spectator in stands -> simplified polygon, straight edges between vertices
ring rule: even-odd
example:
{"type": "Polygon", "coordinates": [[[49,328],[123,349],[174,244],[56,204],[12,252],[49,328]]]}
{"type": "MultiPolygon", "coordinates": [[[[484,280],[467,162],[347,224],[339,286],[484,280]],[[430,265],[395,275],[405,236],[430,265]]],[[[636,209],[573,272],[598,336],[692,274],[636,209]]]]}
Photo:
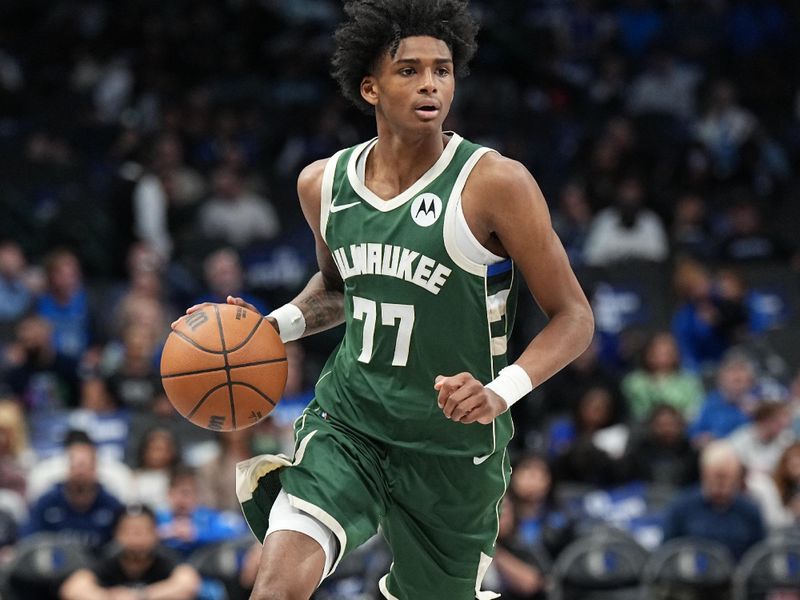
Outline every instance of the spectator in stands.
{"type": "Polygon", "coordinates": [[[685,418],[691,418],[696,414],[703,394],[703,388],[699,377],[681,368],[681,359],[675,338],[668,332],[659,332],[652,336],[642,351],[642,367],[630,373],[623,379],[621,387],[628,404],[629,413],[637,419],[643,420],[650,415],[653,407],[658,404],[669,404],[678,409],[685,418]]]}
{"type": "MultiPolygon", "coordinates": [[[[28,473],[27,486],[27,494],[29,502],[34,503],[42,496],[68,477],[69,467],[69,449],[75,444],[81,446],[87,444],[95,448],[95,441],[87,434],[86,429],[74,429],[68,429],[63,438],[62,449],[56,446],[54,454],[38,462],[28,473]]],[[[97,453],[97,477],[103,488],[110,494],[126,504],[131,498],[132,486],[132,477],[130,469],[126,464],[108,453],[97,453]]],[[[69,417],[65,422],[59,424],[69,428],[69,417]]]]}
{"type": "Polygon", "coordinates": [[[519,540],[517,526],[517,510],[514,502],[507,495],[503,500],[494,559],[484,579],[484,587],[495,591],[507,600],[537,600],[545,598],[546,578],[537,549],[519,540]]]}
{"type": "Polygon", "coordinates": [[[251,442],[254,432],[254,427],[219,434],[220,450],[217,456],[197,469],[197,479],[200,491],[200,500],[202,504],[215,510],[235,512],[240,511],[240,504],[236,495],[236,463],[251,458],[254,454],[251,442]]]}
{"type": "Polygon", "coordinates": [[[610,53],[600,58],[593,81],[589,84],[588,95],[590,102],[598,108],[604,109],[610,113],[616,112],[624,105],[625,93],[627,84],[626,71],[626,63],[622,57],[610,53]]]}
{"type": "Polygon", "coordinates": [[[276,429],[268,432],[261,428],[256,428],[253,443],[256,453],[267,453],[282,452],[291,454],[294,443],[293,423],[302,413],[314,396],[314,383],[309,376],[305,349],[300,341],[285,344],[288,365],[287,374],[287,380],[281,400],[270,415],[270,420],[276,429]],[[266,434],[275,438],[271,440],[265,439],[266,434]]]}
{"type": "Polygon", "coordinates": [[[214,195],[205,202],[200,211],[200,226],[204,235],[212,239],[217,239],[236,248],[244,248],[256,241],[268,240],[276,236],[280,228],[278,216],[272,205],[264,198],[251,193],[244,189],[241,175],[230,167],[224,166],[217,168],[213,176],[214,195]]]}
{"type": "Polygon", "coordinates": [[[155,426],[145,433],[139,444],[135,462],[136,466],[133,473],[136,500],[157,509],[166,508],[169,503],[168,499],[170,474],[181,464],[181,455],[177,438],[171,430],[165,427],[155,426]]]}
{"type": "Polygon", "coordinates": [[[612,397],[620,397],[621,393],[617,376],[600,361],[600,342],[596,336],[585,352],[543,385],[544,395],[545,411],[550,414],[558,414],[578,405],[580,399],[591,387],[602,387],[611,391],[612,397]]]}
{"type": "Polygon", "coordinates": [[[70,413],[67,420],[71,428],[92,432],[92,441],[97,445],[98,456],[120,462],[124,462],[130,425],[130,416],[128,411],[123,407],[106,380],[98,371],[85,369],[83,376],[79,409],[70,413]]]}
{"type": "Polygon", "coordinates": [[[755,116],[737,103],[736,90],[733,84],[726,80],[718,80],[712,84],[705,102],[706,106],[702,115],[694,125],[694,136],[703,144],[710,154],[717,178],[725,180],[730,178],[736,171],[739,166],[742,147],[751,140],[759,125],[755,116]]]}
{"type": "Polygon", "coordinates": [[[789,386],[789,405],[792,412],[792,418],[793,422],[792,427],[793,432],[796,438],[800,440],[800,370],[797,371],[789,386]]]}
{"type": "Polygon", "coordinates": [[[120,343],[114,342],[107,345],[103,353],[100,367],[108,381],[108,385],[122,407],[138,412],[145,412],[151,409],[154,397],[161,387],[156,359],[163,336],[161,332],[157,334],[155,328],[131,323],[124,331],[120,343]]]}
{"type": "Polygon", "coordinates": [[[789,408],[785,403],[774,401],[762,401],[754,410],[752,414],[752,422],[740,427],[731,434],[728,439],[736,451],[744,467],[749,471],[758,471],[770,473],[774,470],[784,450],[790,446],[795,438],[790,429],[791,419],[789,408]]]}
{"type": "Polygon", "coordinates": [[[189,464],[199,464],[206,460],[215,447],[216,433],[206,429],[198,427],[179,414],[164,393],[163,389],[160,385],[151,402],[151,410],[136,412],[132,415],[132,423],[128,449],[129,464],[138,464],[135,453],[141,445],[143,439],[153,428],[169,428],[179,442],[182,460],[189,464]]]}
{"type": "Polygon", "coordinates": [[[62,353],[53,345],[53,328],[50,322],[39,316],[32,315],[22,320],[17,327],[15,341],[5,349],[5,362],[8,369],[5,375],[5,381],[20,403],[30,411],[38,411],[56,408],[73,407],[77,404],[78,390],[77,361],[72,357],[62,353]]]}
{"type": "Polygon", "coordinates": [[[116,339],[120,339],[129,327],[134,326],[141,328],[148,333],[153,345],[164,337],[169,330],[169,320],[167,314],[170,308],[160,300],[142,295],[128,295],[115,308],[115,316],[117,329],[111,333],[116,339]]]}
{"type": "Polygon", "coordinates": [[[225,303],[228,296],[239,297],[256,307],[262,315],[269,312],[262,300],[246,291],[242,266],[237,252],[231,248],[222,248],[208,255],[203,264],[205,281],[207,288],[203,295],[195,300],[193,304],[199,304],[204,302],[225,303]]]}
{"type": "Polygon", "coordinates": [[[198,574],[191,565],[181,563],[177,556],[159,544],[155,516],[149,507],[142,505],[135,505],[127,508],[119,517],[114,528],[114,540],[117,546],[90,568],[80,569],[69,576],[60,587],[59,593],[62,600],[134,600],[138,599],[191,600],[197,597],[201,582],[198,574]]]}
{"type": "Polygon", "coordinates": [[[671,486],[677,488],[696,483],[699,478],[698,455],[688,439],[684,417],[678,409],[668,404],[660,404],[653,408],[648,420],[647,430],[641,434],[633,436],[627,448],[623,459],[624,469],[624,479],[637,480],[671,486]]]}
{"type": "Polygon", "coordinates": [[[646,68],[632,83],[628,92],[628,109],[635,115],[663,115],[672,117],[679,124],[688,124],[695,114],[694,93],[702,75],[697,68],[679,63],[674,55],[665,48],[657,48],[650,55],[646,68]]]}
{"type": "Polygon", "coordinates": [[[181,232],[187,224],[192,223],[201,198],[205,192],[205,182],[199,174],[183,162],[183,150],[180,138],[172,133],[165,133],[157,139],[153,145],[151,158],[147,171],[138,180],[133,190],[132,198],[133,210],[133,228],[136,239],[146,242],[156,251],[161,260],[168,261],[173,251],[173,234],[181,232]]]}
{"type": "Polygon", "coordinates": [[[701,485],[699,489],[692,489],[674,501],[667,510],[664,525],[664,541],[679,537],[690,536],[708,539],[719,542],[726,546],[737,561],[752,546],[765,537],[765,527],[759,508],[742,493],[743,469],[732,446],[724,441],[715,441],[704,449],[701,458],[701,485]]]}
{"type": "Polygon", "coordinates": [[[672,331],[678,343],[684,367],[693,371],[699,372],[714,366],[731,346],[740,339],[742,330],[746,326],[748,315],[743,303],[744,299],[735,286],[716,284],[707,269],[699,263],[692,260],[684,260],[675,268],[675,287],[681,303],[672,319],[672,331]]]}
{"type": "MultiPolygon", "coordinates": [[[[100,317],[99,323],[106,338],[118,339],[134,317],[139,317],[144,305],[158,306],[149,309],[153,319],[161,319],[160,326],[165,329],[165,317],[157,312],[173,312],[166,301],[167,293],[176,293],[177,289],[168,289],[165,274],[165,265],[151,245],[142,242],[132,244],[127,254],[127,279],[120,289],[115,291],[112,302],[112,309],[100,317]]],[[[177,283],[174,271],[169,273],[171,286],[177,283]]]]}
{"type": "Polygon", "coordinates": [[[91,309],[87,293],[84,288],[81,264],[75,253],[66,249],[56,249],[45,260],[47,280],[47,291],[37,301],[37,313],[53,324],[53,342],[55,350],[59,353],[78,360],[89,346],[92,334],[91,309]]]}
{"type": "Polygon", "coordinates": [[[678,256],[686,256],[699,260],[707,260],[713,258],[716,254],[716,244],[713,237],[709,221],[710,215],[705,199],[698,193],[688,192],[679,196],[674,205],[671,233],[671,240],[674,253],[678,256]]]}
{"type": "Polygon", "coordinates": [[[787,244],[769,232],[765,231],[759,207],[752,200],[742,200],[728,210],[728,218],[730,225],[730,231],[720,245],[718,252],[720,260],[728,262],[787,261],[793,254],[787,244]]]}
{"type": "Polygon", "coordinates": [[[606,485],[616,482],[618,478],[618,470],[615,459],[622,456],[628,437],[628,429],[619,419],[620,412],[619,401],[612,397],[610,390],[602,387],[593,387],[586,391],[575,407],[572,418],[559,420],[553,423],[549,431],[549,455],[554,461],[554,472],[559,480],[579,482],[597,485],[606,485]]]}
{"type": "Polygon", "coordinates": [[[225,513],[200,505],[198,483],[195,471],[186,467],[177,467],[172,473],[168,495],[168,507],[157,511],[157,517],[159,536],[167,546],[176,550],[184,557],[188,557],[193,551],[207,544],[231,538],[245,533],[247,528],[240,513],[225,513]]]}
{"type": "Polygon", "coordinates": [[[25,256],[19,244],[11,239],[0,240],[0,345],[12,336],[14,327],[30,308],[33,301],[33,295],[26,280],[26,261],[25,256]]]}
{"type": "Polygon", "coordinates": [[[796,441],[784,450],[773,473],[755,472],[747,475],[747,491],[756,499],[760,506],[767,524],[772,529],[781,529],[800,524],[800,441],[796,441]]]}
{"type": "Polygon", "coordinates": [[[749,421],[749,414],[753,409],[757,400],[754,393],[756,379],[755,367],[747,357],[740,353],[732,353],[724,360],[719,369],[717,377],[717,387],[706,396],[696,420],[690,425],[689,434],[694,444],[699,447],[703,447],[711,440],[725,437],[749,421]]]}
{"type": "Polygon", "coordinates": [[[611,264],[628,260],[639,260],[661,262],[667,258],[669,250],[667,236],[660,218],[652,211],[645,207],[645,188],[641,179],[635,176],[627,176],[617,187],[615,205],[599,212],[595,217],[584,246],[585,264],[592,266],[607,266],[611,264]]]}
{"type": "Polygon", "coordinates": [[[124,506],[100,484],[97,477],[97,456],[95,447],[87,435],[81,440],[74,436],[67,448],[68,468],[66,480],[56,485],[33,505],[30,512],[30,519],[23,531],[24,535],[45,532],[57,533],[61,536],[72,538],[96,550],[111,539],[114,522],[124,506]]]}
{"type": "Polygon", "coordinates": [[[168,211],[179,211],[197,204],[203,196],[206,190],[206,183],[203,177],[195,170],[187,165],[184,159],[184,151],[182,142],[179,136],[171,132],[166,132],[156,140],[153,148],[152,169],[165,183],[165,187],[169,189],[169,197],[171,204],[168,211]]]}
{"type": "Polygon", "coordinates": [[[553,226],[566,250],[573,268],[583,265],[584,246],[592,221],[592,211],[584,187],[577,182],[570,182],[561,191],[558,208],[553,214],[553,226]]]}
{"type": "Polygon", "coordinates": [[[10,400],[0,400],[0,489],[13,491],[24,498],[26,489],[26,471],[31,467],[33,458],[28,447],[26,424],[24,416],[18,405],[10,400]]]}
{"type": "Polygon", "coordinates": [[[652,2],[637,0],[631,0],[622,3],[615,13],[618,30],[619,44],[630,57],[637,57],[642,56],[644,52],[653,42],[665,26],[665,16],[663,11],[652,2]]]}
{"type": "Polygon", "coordinates": [[[554,557],[570,541],[572,534],[572,523],[565,512],[556,503],[554,482],[550,467],[544,457],[534,454],[524,454],[515,463],[509,489],[515,518],[514,537],[521,544],[530,550],[538,544],[554,557]]]}

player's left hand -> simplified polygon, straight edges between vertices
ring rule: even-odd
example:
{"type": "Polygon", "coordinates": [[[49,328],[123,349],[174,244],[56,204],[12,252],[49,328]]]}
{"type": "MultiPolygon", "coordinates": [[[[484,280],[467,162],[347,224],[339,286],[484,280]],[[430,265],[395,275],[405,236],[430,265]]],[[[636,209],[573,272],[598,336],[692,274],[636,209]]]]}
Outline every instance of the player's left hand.
{"type": "Polygon", "coordinates": [[[469,373],[464,372],[454,376],[446,377],[441,375],[436,377],[434,387],[439,393],[437,402],[447,418],[457,422],[467,424],[477,422],[483,424],[489,424],[498,416],[507,410],[506,402],[497,394],[491,390],[486,388],[469,373]]]}

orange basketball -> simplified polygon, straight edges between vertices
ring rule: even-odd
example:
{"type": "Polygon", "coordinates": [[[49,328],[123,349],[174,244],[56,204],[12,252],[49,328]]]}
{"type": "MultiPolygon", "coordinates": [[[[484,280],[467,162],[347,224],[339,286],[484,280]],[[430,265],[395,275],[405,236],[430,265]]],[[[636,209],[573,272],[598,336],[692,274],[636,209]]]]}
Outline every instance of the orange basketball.
{"type": "Polygon", "coordinates": [[[287,360],[284,346],[274,328],[256,313],[241,307],[227,304],[207,306],[181,319],[166,340],[161,361],[161,379],[168,398],[179,413],[198,426],[217,431],[229,431],[246,428],[259,422],[272,411],[283,393],[287,377],[287,360]]]}

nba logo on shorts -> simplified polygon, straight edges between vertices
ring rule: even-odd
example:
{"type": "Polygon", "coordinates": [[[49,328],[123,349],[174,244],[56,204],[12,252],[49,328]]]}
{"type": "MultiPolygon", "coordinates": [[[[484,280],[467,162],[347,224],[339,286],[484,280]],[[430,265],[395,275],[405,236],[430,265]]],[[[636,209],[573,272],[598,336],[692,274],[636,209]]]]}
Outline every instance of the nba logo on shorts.
{"type": "Polygon", "coordinates": [[[442,200],[434,194],[427,193],[421,195],[414,199],[411,206],[411,215],[414,221],[421,227],[429,227],[437,221],[442,211],[442,200]]]}

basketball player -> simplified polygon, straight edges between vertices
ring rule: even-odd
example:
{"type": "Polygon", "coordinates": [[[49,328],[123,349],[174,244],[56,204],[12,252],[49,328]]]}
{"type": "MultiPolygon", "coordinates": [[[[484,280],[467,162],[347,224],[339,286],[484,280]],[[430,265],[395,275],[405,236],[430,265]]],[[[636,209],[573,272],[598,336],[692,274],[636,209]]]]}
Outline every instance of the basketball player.
{"type": "MultiPolygon", "coordinates": [[[[333,71],[346,97],[376,116],[377,138],[308,166],[299,176],[298,189],[302,210],[315,236],[320,270],[296,299],[267,316],[286,342],[346,323],[344,338],[323,369],[312,402],[295,424],[295,457],[257,456],[237,466],[237,489],[248,523],[264,545],[252,599],[307,599],[347,554],[381,529],[393,552],[394,564],[379,586],[388,600],[484,600],[498,596],[480,587],[494,551],[500,503],[508,485],[510,470],[506,446],[513,433],[509,407],[583,352],[594,331],[591,311],[551,225],[545,201],[535,181],[521,164],[441,129],[454,97],[456,76],[464,74],[474,51],[477,28],[464,0],[357,0],[345,3],[349,20],[337,30],[333,71]],[[512,366],[505,355],[521,276],[550,320],[512,366]]],[[[240,299],[228,298],[228,302],[252,308],[240,299]]]]}

